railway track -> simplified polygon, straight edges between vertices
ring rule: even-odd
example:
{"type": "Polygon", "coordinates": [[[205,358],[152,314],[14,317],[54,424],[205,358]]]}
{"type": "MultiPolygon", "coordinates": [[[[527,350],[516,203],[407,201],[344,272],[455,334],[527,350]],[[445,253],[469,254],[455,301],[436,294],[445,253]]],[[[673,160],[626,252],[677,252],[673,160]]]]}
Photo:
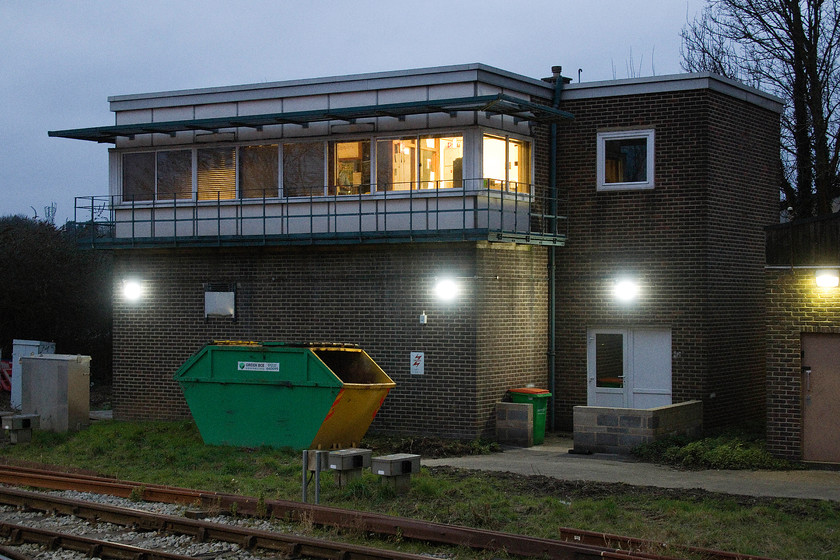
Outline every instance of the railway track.
{"type": "MultiPolygon", "coordinates": [[[[0,483],[59,490],[74,490],[156,502],[187,505],[219,511],[234,511],[238,514],[272,518],[360,532],[447,545],[464,546],[479,550],[502,551],[518,556],[547,558],[557,560],[597,558],[644,558],[655,560],[685,555],[706,560],[770,560],[760,557],[694,547],[676,546],[646,540],[565,528],[558,528],[556,539],[533,538],[521,535],[427,522],[372,513],[350,511],[338,508],[279,500],[259,500],[250,497],[118,480],[100,477],[11,466],[0,468],[0,483]]],[[[0,503],[30,508],[38,507],[44,510],[76,515],[90,507],[79,504],[50,505],[35,495],[19,494],[23,490],[0,489],[0,503]]],[[[157,520],[129,521],[137,526],[156,530],[170,526],[188,535],[192,534],[207,537],[218,528],[198,530],[196,523],[206,523],[180,517],[158,516],[157,520]]],[[[364,552],[372,556],[356,556],[348,549],[330,549],[321,556],[316,554],[311,557],[333,560],[410,560],[389,556],[390,552],[364,552]]],[[[91,512],[84,514],[92,519],[107,520],[128,514],[104,511],[100,513],[91,512]]],[[[301,549],[281,539],[284,548],[277,548],[284,554],[295,556],[304,555],[301,549]]],[[[250,538],[238,533],[237,539],[246,545],[259,543],[265,535],[250,538]]]]}

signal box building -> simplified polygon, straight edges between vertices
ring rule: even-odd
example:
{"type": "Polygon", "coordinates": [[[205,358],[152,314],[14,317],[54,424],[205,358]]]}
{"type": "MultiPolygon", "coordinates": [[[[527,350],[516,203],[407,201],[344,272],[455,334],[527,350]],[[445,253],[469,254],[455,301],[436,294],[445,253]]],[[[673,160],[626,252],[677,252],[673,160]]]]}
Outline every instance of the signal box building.
{"type": "Polygon", "coordinates": [[[493,435],[496,405],[510,388],[532,385],[552,390],[548,426],[571,431],[574,406],[649,408],[700,399],[707,427],[764,415],[764,226],[777,220],[779,99],[712,74],[690,74],[573,85],[558,75],[539,80],[478,64],[414,70],[112,97],[115,125],[51,132],[53,136],[109,143],[110,188],[77,199],[77,233],[80,245],[114,251],[114,416],[119,419],[176,419],[190,415],[172,374],[209,340],[333,341],[360,345],[396,383],[372,425],[374,431],[468,438],[493,435]],[[122,288],[134,287],[137,298],[129,301],[122,288]]]}

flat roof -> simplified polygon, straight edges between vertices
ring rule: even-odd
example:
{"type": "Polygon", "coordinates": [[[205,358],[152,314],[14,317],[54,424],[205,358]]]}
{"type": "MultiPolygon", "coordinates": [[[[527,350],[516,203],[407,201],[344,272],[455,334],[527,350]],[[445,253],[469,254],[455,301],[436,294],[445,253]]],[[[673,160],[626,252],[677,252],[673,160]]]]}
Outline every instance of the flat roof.
{"type": "Polygon", "coordinates": [[[118,137],[133,137],[140,134],[159,133],[174,135],[178,132],[198,130],[216,132],[221,129],[243,127],[259,129],[267,125],[290,124],[306,126],[310,123],[337,120],[353,123],[360,118],[385,117],[401,119],[408,115],[436,113],[447,113],[453,116],[459,111],[475,111],[498,115],[508,115],[517,120],[547,123],[574,118],[571,114],[565,111],[502,94],[484,96],[342,108],[280,113],[143,123],[54,131],[48,131],[49,136],[92,141],[115,143],[118,137]]]}

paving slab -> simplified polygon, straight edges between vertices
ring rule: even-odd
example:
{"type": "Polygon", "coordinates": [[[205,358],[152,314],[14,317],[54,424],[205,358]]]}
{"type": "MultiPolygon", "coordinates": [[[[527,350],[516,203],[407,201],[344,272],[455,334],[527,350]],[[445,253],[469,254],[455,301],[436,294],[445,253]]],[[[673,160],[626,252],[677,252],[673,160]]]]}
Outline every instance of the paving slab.
{"type": "Polygon", "coordinates": [[[528,448],[504,448],[504,452],[485,455],[422,460],[423,466],[448,466],[466,469],[515,473],[525,475],[541,475],[563,480],[613,483],[681,489],[697,489],[739,495],[830,500],[840,502],[840,472],[821,470],[768,471],[722,470],[689,471],[637,461],[627,457],[607,454],[580,455],[568,453],[572,446],[571,439],[547,437],[545,444],[528,448]]]}

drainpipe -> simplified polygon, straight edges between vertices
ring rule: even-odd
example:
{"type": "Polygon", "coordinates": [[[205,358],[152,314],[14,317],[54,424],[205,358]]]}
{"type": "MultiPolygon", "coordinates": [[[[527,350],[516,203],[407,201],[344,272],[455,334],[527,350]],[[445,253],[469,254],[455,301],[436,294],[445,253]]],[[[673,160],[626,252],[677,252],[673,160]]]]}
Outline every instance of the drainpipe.
{"type": "MultiPolygon", "coordinates": [[[[556,389],[555,377],[556,369],[555,363],[556,353],[556,246],[550,245],[548,256],[548,280],[549,300],[548,304],[549,322],[548,344],[549,378],[549,389],[552,395],[549,401],[549,427],[550,431],[555,431],[556,413],[555,409],[556,389]]],[[[550,125],[550,145],[549,194],[551,198],[551,214],[553,218],[553,234],[558,234],[558,226],[556,217],[558,212],[557,165],[557,123],[553,121],[550,125]]],[[[559,108],[560,100],[564,82],[561,66],[552,66],[552,75],[555,87],[552,103],[552,108],[559,108]]]]}

